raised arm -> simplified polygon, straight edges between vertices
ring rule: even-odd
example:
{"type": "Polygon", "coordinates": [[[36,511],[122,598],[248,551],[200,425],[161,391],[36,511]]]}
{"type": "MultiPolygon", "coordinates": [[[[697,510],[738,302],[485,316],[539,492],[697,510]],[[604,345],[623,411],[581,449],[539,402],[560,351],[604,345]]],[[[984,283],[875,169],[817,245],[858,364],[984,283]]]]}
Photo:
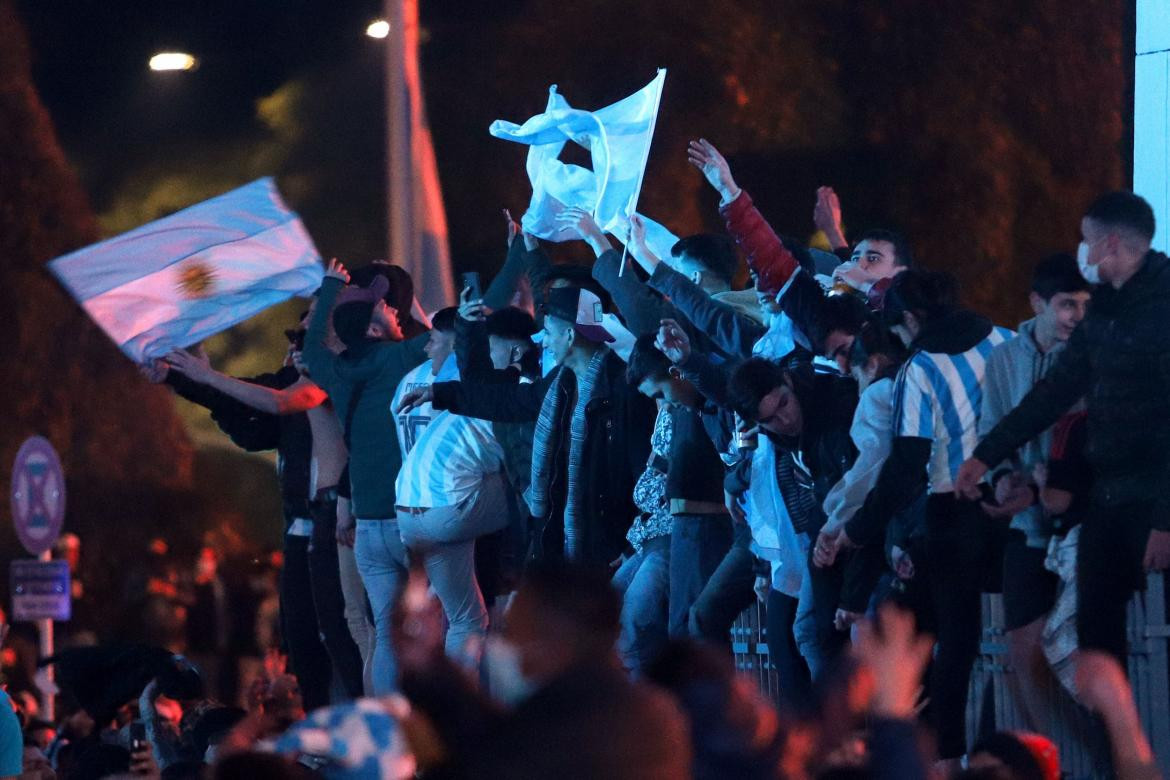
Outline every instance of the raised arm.
{"type": "Polygon", "coordinates": [[[705,334],[713,346],[730,357],[737,358],[750,356],[753,345],[767,332],[762,325],[736,311],[732,306],[714,299],[683,274],[663,263],[656,266],[648,282],[649,286],[667,297],[693,330],[705,334]]]}
{"type": "Polygon", "coordinates": [[[849,249],[842,225],[841,208],[839,199],[832,187],[822,186],[817,189],[817,200],[814,210],[814,224],[820,231],[824,233],[831,247],[835,253],[849,249]]]}
{"type": "Polygon", "coordinates": [[[673,307],[640,281],[632,269],[627,269],[621,274],[622,258],[612,246],[590,214],[582,209],[570,208],[558,215],[559,222],[575,231],[595,252],[597,259],[592,270],[592,275],[610,295],[630,331],[636,336],[655,332],[661,319],[674,316],[673,307]]]}
{"type": "Polygon", "coordinates": [[[429,401],[435,409],[448,410],[461,415],[499,422],[531,422],[538,418],[544,398],[552,382],[560,375],[560,371],[555,371],[537,383],[528,384],[490,384],[455,382],[436,383],[409,393],[403,398],[403,405],[419,405],[429,401]]]}
{"type": "Polygon", "coordinates": [[[270,414],[283,415],[305,412],[325,402],[327,394],[311,381],[304,377],[288,387],[281,389],[267,387],[226,375],[211,368],[209,361],[204,353],[194,353],[184,350],[176,350],[168,355],[166,360],[170,368],[197,383],[206,385],[256,410],[270,414]]]}
{"type": "Polygon", "coordinates": [[[727,408],[728,402],[726,390],[730,377],[731,365],[724,363],[717,363],[711,360],[709,355],[694,349],[686,332],[677,321],[668,319],[661,322],[655,344],[683,373],[686,379],[694,384],[701,394],[717,406],[727,408]]]}
{"type": "Polygon", "coordinates": [[[699,170],[720,195],[720,210],[726,220],[729,232],[746,252],[749,266],[757,275],[757,288],[761,291],[773,295],[780,291],[799,267],[797,259],[783,243],[752,203],[751,199],[734,181],[727,161],[715,147],[704,139],[690,142],[687,159],[699,170]]]}
{"type": "Polygon", "coordinates": [[[484,292],[483,303],[492,310],[508,306],[516,292],[523,276],[529,273],[529,269],[535,256],[529,249],[529,244],[535,244],[536,240],[531,236],[523,233],[508,211],[503,210],[507,228],[508,249],[504,264],[484,292]]]}
{"type": "Polygon", "coordinates": [[[482,312],[484,304],[465,300],[466,296],[461,294],[462,303],[459,309],[459,315],[455,321],[455,342],[454,351],[461,380],[474,384],[516,383],[517,375],[515,369],[496,370],[491,361],[489,339],[482,312]]]}
{"type": "Polygon", "coordinates": [[[349,279],[348,271],[334,258],[330,263],[325,275],[314,311],[309,320],[304,344],[303,357],[310,374],[318,384],[327,389],[329,380],[335,373],[337,357],[328,348],[326,344],[327,327],[336,298],[349,279]]]}

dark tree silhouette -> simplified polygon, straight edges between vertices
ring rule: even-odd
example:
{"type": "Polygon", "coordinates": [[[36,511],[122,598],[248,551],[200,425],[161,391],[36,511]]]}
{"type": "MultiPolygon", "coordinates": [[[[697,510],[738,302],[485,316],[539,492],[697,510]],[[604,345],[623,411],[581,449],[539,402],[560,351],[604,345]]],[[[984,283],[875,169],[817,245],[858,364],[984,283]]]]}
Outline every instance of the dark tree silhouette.
{"type": "MultiPolygon", "coordinates": [[[[109,567],[127,559],[152,525],[185,520],[179,498],[190,489],[194,454],[166,389],[151,387],[45,270],[47,260],[95,240],[97,230],[84,193],[58,145],[54,129],[32,85],[24,34],[10,0],[0,0],[0,306],[6,314],[7,328],[0,377],[5,402],[0,437],[0,466],[7,474],[20,442],[33,433],[46,436],[60,453],[74,501],[69,502],[65,528],[80,532],[87,542],[86,555],[109,567]]],[[[11,531],[10,512],[7,500],[0,502],[5,557],[21,555],[11,531]]]]}

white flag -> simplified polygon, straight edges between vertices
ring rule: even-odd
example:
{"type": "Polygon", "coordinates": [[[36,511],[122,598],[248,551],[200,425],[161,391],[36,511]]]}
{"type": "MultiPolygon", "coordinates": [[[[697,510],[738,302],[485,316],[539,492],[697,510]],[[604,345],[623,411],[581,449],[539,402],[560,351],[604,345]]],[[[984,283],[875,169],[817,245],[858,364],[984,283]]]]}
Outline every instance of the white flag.
{"type": "Polygon", "coordinates": [[[577,236],[556,223],[556,215],[568,207],[579,207],[591,212],[601,229],[624,238],[628,217],[634,212],[640,191],[660,102],[666,71],[662,68],[645,88],[616,103],[593,112],[572,108],[552,85],[546,111],[529,119],[521,125],[497,119],[488,130],[495,137],[530,145],[527,168],[533,191],[532,199],[522,222],[524,230],[536,236],[555,241],[569,240],[577,236]],[[570,140],[590,151],[592,170],[556,159],[570,140]]]}
{"type": "Polygon", "coordinates": [[[299,218],[284,204],[271,178],[264,178],[123,234],[52,260],[47,266],[99,326],[135,362],[161,357],[174,349],[193,345],[295,295],[310,296],[321,284],[323,273],[321,258],[299,218]]]}

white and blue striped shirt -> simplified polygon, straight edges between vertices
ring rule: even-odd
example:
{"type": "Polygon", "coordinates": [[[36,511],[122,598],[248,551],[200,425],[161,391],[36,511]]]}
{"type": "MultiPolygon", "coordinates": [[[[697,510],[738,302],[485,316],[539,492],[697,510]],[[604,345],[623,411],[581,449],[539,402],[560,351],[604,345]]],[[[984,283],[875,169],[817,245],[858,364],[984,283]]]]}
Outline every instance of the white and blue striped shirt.
{"type": "Polygon", "coordinates": [[[400,447],[401,455],[404,462],[417,441],[436,414],[429,402],[400,414],[395,412],[403,396],[408,392],[421,387],[429,386],[437,382],[453,381],[459,378],[455,355],[451,353],[436,373],[432,373],[432,361],[427,360],[407,373],[400,382],[391,401],[391,413],[395,415],[395,425],[400,447]]]}
{"type": "Polygon", "coordinates": [[[397,503],[401,506],[431,508],[456,505],[476,492],[486,476],[501,471],[503,467],[503,451],[493,435],[490,422],[440,410],[423,430],[403,463],[396,482],[397,503]]]}
{"type": "Polygon", "coordinates": [[[933,440],[928,471],[930,493],[951,493],[960,464],[972,455],[978,442],[977,427],[982,405],[982,387],[987,359],[994,348],[1014,335],[1010,329],[993,327],[991,333],[969,350],[958,354],[915,352],[899,372],[894,393],[894,437],[913,437],[933,440]]]}

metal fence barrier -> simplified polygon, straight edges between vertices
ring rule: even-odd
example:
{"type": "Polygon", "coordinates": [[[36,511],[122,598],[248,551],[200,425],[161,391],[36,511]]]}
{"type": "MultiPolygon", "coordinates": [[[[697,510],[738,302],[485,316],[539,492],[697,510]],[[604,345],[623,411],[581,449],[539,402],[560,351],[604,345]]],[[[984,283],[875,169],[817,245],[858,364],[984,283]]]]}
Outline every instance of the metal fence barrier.
{"type": "MultiPolygon", "coordinates": [[[[1128,609],[1129,653],[1129,674],[1142,721],[1164,775],[1170,778],[1170,626],[1167,620],[1167,593],[1163,574],[1150,574],[1145,592],[1135,596],[1128,609]]],[[[983,633],[980,653],[972,673],[967,722],[969,745],[996,730],[1026,730],[1026,720],[1017,701],[1013,669],[1008,654],[1001,596],[986,594],[983,598],[983,633]]],[[[1055,683],[1047,702],[1054,722],[1048,735],[1059,746],[1064,774],[1069,779],[1109,777],[1110,773],[1109,747],[1100,721],[1077,703],[1055,683]]],[[[777,676],[770,663],[766,641],[765,606],[757,601],[740,615],[732,627],[731,638],[736,671],[756,679],[761,690],[773,700],[779,700],[777,676]]]]}

